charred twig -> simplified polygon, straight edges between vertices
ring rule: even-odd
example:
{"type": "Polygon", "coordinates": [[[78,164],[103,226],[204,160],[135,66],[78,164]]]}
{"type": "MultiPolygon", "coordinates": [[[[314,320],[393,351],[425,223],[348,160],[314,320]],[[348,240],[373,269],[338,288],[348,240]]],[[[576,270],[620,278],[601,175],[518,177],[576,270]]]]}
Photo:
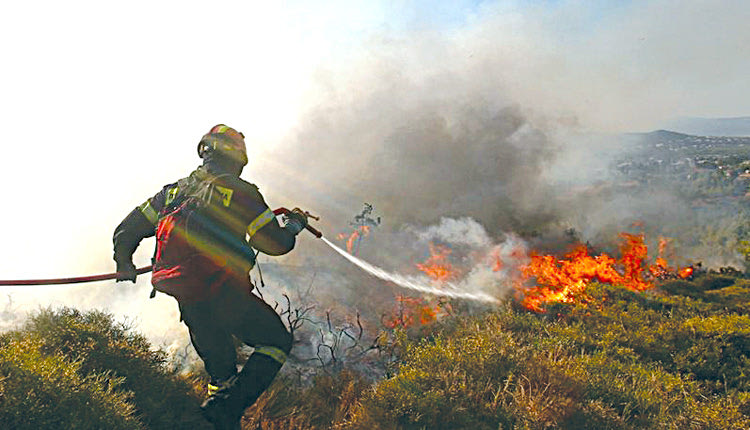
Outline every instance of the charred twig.
{"type": "Polygon", "coordinates": [[[306,314],[315,307],[311,305],[301,310],[299,308],[294,310],[294,318],[292,318],[291,313],[287,315],[287,322],[289,326],[291,334],[293,335],[295,331],[301,327],[305,322],[311,322],[311,319],[306,318],[306,314]]]}
{"type": "Polygon", "coordinates": [[[331,362],[336,363],[337,361],[335,351],[338,346],[338,338],[334,337],[333,345],[330,345],[325,342],[325,337],[324,333],[321,329],[319,332],[320,334],[321,342],[317,348],[317,354],[318,358],[323,366],[325,366],[325,362],[320,355],[321,348],[326,348],[329,350],[331,357],[331,362]]]}
{"type": "Polygon", "coordinates": [[[356,320],[359,330],[359,335],[358,333],[357,340],[359,341],[361,340],[364,332],[364,330],[363,326],[361,322],[361,315],[359,311],[357,311],[357,315],[356,320]]]}
{"type": "MultiPolygon", "coordinates": [[[[313,305],[303,308],[296,308],[292,310],[291,301],[287,294],[283,294],[283,296],[286,300],[286,308],[278,314],[283,318],[286,318],[287,325],[292,336],[305,322],[313,322],[306,316],[314,307],[313,305]]],[[[279,302],[276,302],[275,310],[277,310],[279,306],[279,302]]]]}
{"type": "MultiPolygon", "coordinates": [[[[352,350],[360,347],[360,343],[362,339],[364,331],[363,326],[361,322],[361,315],[358,310],[356,318],[356,322],[358,330],[356,337],[350,334],[348,330],[352,330],[355,328],[351,325],[347,325],[341,332],[354,342],[354,344],[346,349],[347,353],[352,350]]],[[[372,348],[366,348],[365,352],[371,349],[372,348]]]]}
{"type": "Polygon", "coordinates": [[[333,321],[332,315],[329,310],[326,315],[326,329],[319,329],[320,340],[323,345],[318,346],[318,358],[322,366],[341,364],[343,359],[357,361],[373,350],[379,350],[381,341],[380,335],[369,345],[363,344],[362,340],[364,336],[364,327],[361,320],[361,314],[357,313],[356,323],[346,323],[338,327],[333,321]],[[329,362],[325,362],[320,353],[323,349],[327,349],[331,354],[331,358],[329,362]]]}

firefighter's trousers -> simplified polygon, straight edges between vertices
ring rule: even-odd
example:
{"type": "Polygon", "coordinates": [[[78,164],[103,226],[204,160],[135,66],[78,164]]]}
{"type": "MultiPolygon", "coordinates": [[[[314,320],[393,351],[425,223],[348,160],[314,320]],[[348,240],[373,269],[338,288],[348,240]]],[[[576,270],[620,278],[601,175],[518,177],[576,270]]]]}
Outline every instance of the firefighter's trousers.
{"type": "Polygon", "coordinates": [[[274,309],[262,300],[245,289],[235,288],[225,284],[214,297],[203,301],[180,305],[183,320],[189,328],[192,343],[204,363],[207,372],[214,381],[232,381],[232,391],[238,408],[248,406],[267,388],[281,367],[292,346],[293,338],[274,309]],[[237,357],[233,336],[256,349],[239,375],[236,375],[237,357]]]}

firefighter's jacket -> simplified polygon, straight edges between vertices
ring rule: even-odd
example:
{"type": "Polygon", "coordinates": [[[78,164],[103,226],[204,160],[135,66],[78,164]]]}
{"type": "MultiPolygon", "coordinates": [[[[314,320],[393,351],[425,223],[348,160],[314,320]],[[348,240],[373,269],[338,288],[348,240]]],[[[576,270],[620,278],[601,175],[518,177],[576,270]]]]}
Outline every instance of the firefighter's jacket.
{"type": "Polygon", "coordinates": [[[199,301],[209,298],[223,285],[230,284],[247,289],[249,285],[247,274],[256,261],[253,249],[271,255],[279,255],[289,252],[294,246],[296,237],[281,226],[255,186],[231,174],[213,175],[202,165],[188,177],[168,185],[131,212],[116,229],[113,236],[115,261],[131,261],[133,253],[143,238],[157,235],[157,241],[152,278],[152,283],[156,289],[174,296],[181,302],[199,301]],[[200,210],[186,209],[188,199],[202,204],[200,210]]]}

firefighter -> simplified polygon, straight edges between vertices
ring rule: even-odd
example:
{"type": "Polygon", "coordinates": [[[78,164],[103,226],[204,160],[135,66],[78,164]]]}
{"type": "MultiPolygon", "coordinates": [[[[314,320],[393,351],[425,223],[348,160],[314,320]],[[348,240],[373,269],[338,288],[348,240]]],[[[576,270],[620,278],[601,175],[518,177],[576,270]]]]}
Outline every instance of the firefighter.
{"type": "Polygon", "coordinates": [[[189,329],[192,344],[203,361],[210,380],[207,399],[201,406],[203,414],[218,429],[239,429],[244,410],[255,402],[270,384],[284,363],[292,346],[293,338],[274,309],[251,292],[253,286],[247,274],[255,263],[256,251],[273,256],[285,254],[294,248],[296,235],[307,225],[307,216],[297,208],[287,217],[283,228],[255,186],[238,177],[248,161],[243,134],[221,123],[214,127],[200,140],[197,152],[204,162],[187,177],[166,186],[127,215],[114,232],[114,258],[117,268],[117,281],[136,281],[136,272],[131,257],[143,238],[156,235],[156,250],[153,261],[152,296],[158,291],[171,295],[177,300],[182,319],[189,329]],[[238,374],[233,336],[255,349],[238,374]]]}

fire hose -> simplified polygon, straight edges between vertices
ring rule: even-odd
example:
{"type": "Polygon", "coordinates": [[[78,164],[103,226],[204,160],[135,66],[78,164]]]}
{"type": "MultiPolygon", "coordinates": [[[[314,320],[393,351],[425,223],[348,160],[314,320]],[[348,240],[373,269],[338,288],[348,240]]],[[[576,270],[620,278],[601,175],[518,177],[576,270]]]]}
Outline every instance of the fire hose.
{"type": "MultiPolygon", "coordinates": [[[[40,279],[24,280],[0,280],[0,286],[17,286],[40,285],[55,285],[91,282],[115,279],[117,278],[118,272],[87,276],[63,278],[40,279]]],[[[289,215],[292,211],[286,208],[282,207],[273,211],[275,215],[289,215]]],[[[308,224],[305,228],[318,238],[322,238],[322,233],[308,224]]],[[[136,270],[137,275],[143,274],[151,271],[153,267],[149,265],[136,270]]],[[[307,217],[312,219],[319,220],[319,217],[314,216],[308,212],[304,212],[307,217]]]]}

